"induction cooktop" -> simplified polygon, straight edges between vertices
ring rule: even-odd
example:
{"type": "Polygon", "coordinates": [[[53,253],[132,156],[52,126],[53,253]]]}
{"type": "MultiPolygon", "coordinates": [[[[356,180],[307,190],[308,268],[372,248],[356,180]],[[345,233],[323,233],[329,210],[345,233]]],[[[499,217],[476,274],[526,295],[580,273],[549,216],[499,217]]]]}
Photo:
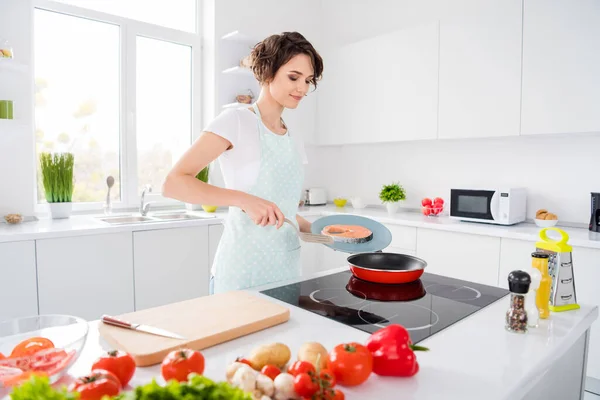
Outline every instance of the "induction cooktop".
{"type": "Polygon", "coordinates": [[[510,292],[504,289],[429,273],[424,273],[418,281],[396,285],[372,283],[355,278],[349,270],[262,291],[260,292],[279,300],[360,330],[371,333],[392,323],[400,324],[409,331],[414,344],[446,328],[477,311],[506,296],[510,292]]]}

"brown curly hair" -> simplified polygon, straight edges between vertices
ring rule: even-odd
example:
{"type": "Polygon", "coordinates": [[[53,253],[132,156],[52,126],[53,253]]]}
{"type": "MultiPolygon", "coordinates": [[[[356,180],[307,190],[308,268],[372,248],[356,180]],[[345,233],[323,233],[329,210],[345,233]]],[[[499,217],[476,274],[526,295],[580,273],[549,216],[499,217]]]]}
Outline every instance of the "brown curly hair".
{"type": "Polygon", "coordinates": [[[314,74],[310,81],[316,88],[317,82],[321,77],[323,69],[323,61],[321,57],[308,40],[301,34],[297,32],[284,32],[280,34],[275,34],[268,37],[254,46],[250,54],[249,59],[253,73],[256,78],[261,84],[266,83],[271,81],[280,67],[286,63],[293,57],[299,54],[305,54],[309,56],[311,60],[314,74]]]}

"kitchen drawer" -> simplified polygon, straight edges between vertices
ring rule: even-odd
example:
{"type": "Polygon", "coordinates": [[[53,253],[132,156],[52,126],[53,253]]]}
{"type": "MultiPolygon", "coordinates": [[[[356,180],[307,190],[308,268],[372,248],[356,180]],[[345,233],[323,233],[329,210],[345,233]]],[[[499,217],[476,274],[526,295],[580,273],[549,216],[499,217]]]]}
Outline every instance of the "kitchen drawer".
{"type": "Polygon", "coordinates": [[[392,240],[389,246],[400,249],[416,251],[417,233],[417,228],[391,224],[385,225],[390,231],[392,236],[392,240]]]}

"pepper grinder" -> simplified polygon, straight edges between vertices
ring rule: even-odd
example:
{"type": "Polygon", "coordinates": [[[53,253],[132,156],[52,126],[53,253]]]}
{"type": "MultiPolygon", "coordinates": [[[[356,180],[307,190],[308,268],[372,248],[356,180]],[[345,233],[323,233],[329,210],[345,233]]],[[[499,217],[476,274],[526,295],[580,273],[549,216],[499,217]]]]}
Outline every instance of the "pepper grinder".
{"type": "Polygon", "coordinates": [[[527,331],[528,316],[525,307],[525,295],[528,293],[531,282],[531,277],[526,271],[516,270],[511,272],[508,277],[509,289],[511,293],[510,298],[510,306],[506,313],[505,320],[505,327],[507,331],[518,333],[526,333],[527,331]]]}
{"type": "Polygon", "coordinates": [[[537,291],[540,285],[542,278],[540,271],[535,268],[531,268],[529,273],[531,277],[531,284],[528,292],[526,298],[526,309],[529,327],[538,327],[539,319],[539,311],[536,302],[537,291]]]}

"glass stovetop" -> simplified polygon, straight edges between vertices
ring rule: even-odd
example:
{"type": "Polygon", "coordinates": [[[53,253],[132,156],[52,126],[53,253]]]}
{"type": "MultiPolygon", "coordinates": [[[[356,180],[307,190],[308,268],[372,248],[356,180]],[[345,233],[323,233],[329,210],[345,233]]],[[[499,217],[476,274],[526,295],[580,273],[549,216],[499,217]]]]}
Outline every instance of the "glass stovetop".
{"type": "Polygon", "coordinates": [[[371,333],[392,323],[400,324],[410,331],[412,341],[416,343],[442,330],[508,294],[508,290],[428,273],[424,273],[420,279],[409,284],[387,285],[371,283],[355,278],[350,271],[345,271],[309,280],[265,290],[261,293],[358,329],[371,333]]]}

